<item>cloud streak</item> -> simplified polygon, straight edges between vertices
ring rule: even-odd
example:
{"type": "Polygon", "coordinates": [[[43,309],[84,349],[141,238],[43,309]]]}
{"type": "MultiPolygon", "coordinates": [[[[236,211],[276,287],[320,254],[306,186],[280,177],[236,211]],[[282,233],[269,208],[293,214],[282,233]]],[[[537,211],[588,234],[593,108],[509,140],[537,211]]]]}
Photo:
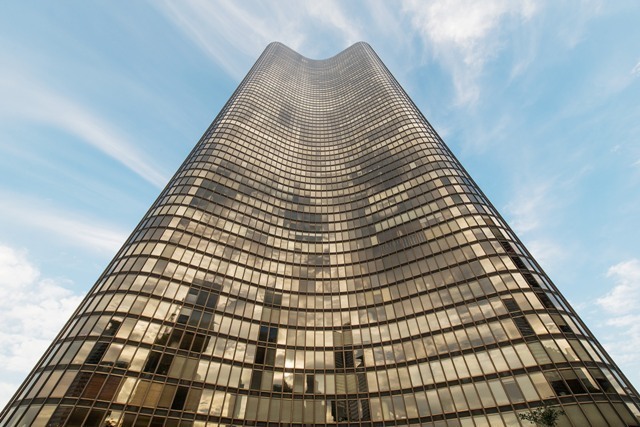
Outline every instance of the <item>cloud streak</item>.
{"type": "Polygon", "coordinates": [[[12,201],[3,206],[0,216],[5,224],[12,223],[17,223],[30,228],[36,228],[64,238],[65,240],[96,252],[102,252],[113,253],[119,249],[126,239],[127,234],[113,226],[104,224],[97,220],[85,217],[73,212],[61,211],[32,198],[22,197],[15,194],[0,193],[0,199],[12,201]]]}
{"type": "Polygon", "coordinates": [[[320,3],[310,2],[285,1],[273,2],[255,1],[244,3],[226,0],[213,3],[201,0],[187,0],[179,3],[164,1],[154,3],[169,21],[189,38],[216,63],[220,65],[228,74],[238,80],[242,78],[261,50],[270,42],[279,41],[298,51],[308,49],[313,53],[317,52],[328,34],[335,34],[346,47],[362,38],[362,34],[343,9],[342,4],[333,0],[320,3]],[[314,38],[310,29],[322,27],[326,37],[314,38]]]}
{"type": "Polygon", "coordinates": [[[6,67],[4,71],[0,71],[0,95],[5,99],[11,99],[13,102],[1,104],[0,114],[13,120],[29,121],[54,127],[75,137],[117,161],[153,185],[160,188],[164,186],[168,180],[164,173],[160,171],[147,160],[145,154],[140,152],[130,138],[114,126],[95,113],[88,107],[48,87],[32,76],[28,76],[15,69],[9,71],[6,67]]]}

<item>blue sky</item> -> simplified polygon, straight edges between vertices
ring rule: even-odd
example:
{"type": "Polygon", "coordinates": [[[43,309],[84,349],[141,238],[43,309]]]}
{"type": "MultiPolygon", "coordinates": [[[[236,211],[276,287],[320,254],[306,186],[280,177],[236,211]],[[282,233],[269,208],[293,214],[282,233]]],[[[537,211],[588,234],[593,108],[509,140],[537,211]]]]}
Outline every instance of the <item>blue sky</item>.
{"type": "Polygon", "coordinates": [[[267,44],[277,39],[310,58],[330,57],[360,39],[369,42],[442,137],[636,386],[640,387],[640,87],[640,4],[636,1],[519,1],[498,0],[370,1],[224,1],[213,2],[190,0],[178,2],[5,2],[0,19],[0,303],[0,405],[7,401],[83,296],[91,286],[267,44]]]}

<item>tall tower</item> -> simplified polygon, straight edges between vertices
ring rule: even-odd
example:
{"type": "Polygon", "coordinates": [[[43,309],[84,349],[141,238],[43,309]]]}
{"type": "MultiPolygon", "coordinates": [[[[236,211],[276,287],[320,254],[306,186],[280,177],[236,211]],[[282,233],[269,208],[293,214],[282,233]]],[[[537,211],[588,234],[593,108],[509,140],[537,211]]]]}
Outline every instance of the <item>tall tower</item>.
{"type": "Polygon", "coordinates": [[[1,415],[1,426],[77,426],[170,427],[348,425],[369,426],[519,426],[518,414],[547,404],[562,408],[561,426],[623,426],[640,424],[636,392],[367,44],[358,43],[328,60],[310,60],[276,42],[269,45],[1,415]]]}

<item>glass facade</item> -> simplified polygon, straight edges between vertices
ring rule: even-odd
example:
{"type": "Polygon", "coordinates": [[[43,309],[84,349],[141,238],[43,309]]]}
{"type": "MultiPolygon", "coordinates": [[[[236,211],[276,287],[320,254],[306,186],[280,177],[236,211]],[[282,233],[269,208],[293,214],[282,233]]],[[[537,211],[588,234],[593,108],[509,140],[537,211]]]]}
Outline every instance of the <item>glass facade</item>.
{"type": "Polygon", "coordinates": [[[357,425],[368,426],[520,426],[517,414],[545,405],[563,408],[560,426],[624,426],[640,424],[638,395],[368,45],[360,42],[328,60],[310,60],[278,43],[270,44],[1,415],[1,426],[102,426],[171,427],[357,425]]]}

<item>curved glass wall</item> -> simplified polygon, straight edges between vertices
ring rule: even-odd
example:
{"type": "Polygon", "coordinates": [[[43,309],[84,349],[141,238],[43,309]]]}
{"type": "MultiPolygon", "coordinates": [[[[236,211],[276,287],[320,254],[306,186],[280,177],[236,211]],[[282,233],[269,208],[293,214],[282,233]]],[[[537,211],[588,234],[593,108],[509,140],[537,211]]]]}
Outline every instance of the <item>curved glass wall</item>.
{"type": "Polygon", "coordinates": [[[2,426],[116,426],[157,427],[350,425],[377,426],[519,426],[518,414],[546,404],[564,409],[561,426],[621,426],[639,424],[637,394],[367,44],[359,43],[328,60],[310,60],[276,42],[268,47],[2,414],[2,426]]]}

